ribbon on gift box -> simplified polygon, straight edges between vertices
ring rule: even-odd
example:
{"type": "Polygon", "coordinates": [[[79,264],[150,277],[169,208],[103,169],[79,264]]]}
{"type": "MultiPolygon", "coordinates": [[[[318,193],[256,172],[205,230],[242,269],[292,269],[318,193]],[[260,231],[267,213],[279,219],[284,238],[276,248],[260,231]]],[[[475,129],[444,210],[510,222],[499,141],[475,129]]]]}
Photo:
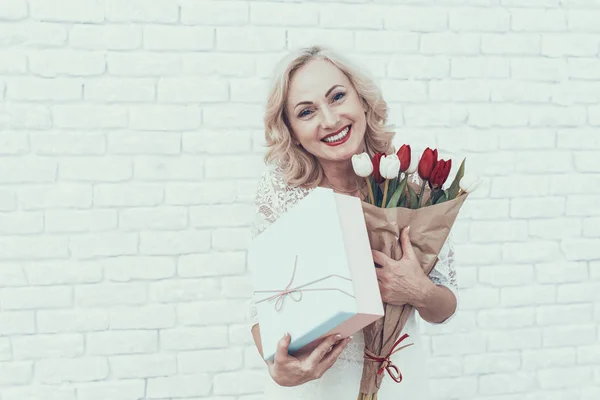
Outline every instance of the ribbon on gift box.
{"type": "Polygon", "coordinates": [[[296,254],[293,272],[290,280],[287,286],[282,290],[263,290],[253,292],[255,293],[276,293],[271,296],[256,302],[256,304],[268,301],[270,302],[276,300],[275,304],[275,308],[279,313],[283,308],[285,299],[288,295],[294,301],[299,302],[302,298],[304,291],[338,291],[354,298],[355,296],[339,288],[306,288],[306,287],[333,277],[337,277],[351,282],[351,279],[340,275],[334,274],[328,275],[319,279],[291,288],[297,268],[298,257],[296,254]]]}

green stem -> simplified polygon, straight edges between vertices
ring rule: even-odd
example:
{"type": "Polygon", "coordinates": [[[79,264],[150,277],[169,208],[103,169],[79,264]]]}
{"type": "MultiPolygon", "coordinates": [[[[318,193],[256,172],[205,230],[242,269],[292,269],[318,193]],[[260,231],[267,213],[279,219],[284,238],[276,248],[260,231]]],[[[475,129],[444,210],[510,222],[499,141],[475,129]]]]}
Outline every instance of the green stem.
{"type": "Polygon", "coordinates": [[[419,197],[418,202],[418,204],[417,208],[419,208],[421,207],[422,199],[424,194],[425,186],[427,182],[428,181],[424,180],[423,181],[419,197]]]}
{"type": "Polygon", "coordinates": [[[385,208],[386,201],[387,195],[388,190],[389,180],[386,180],[385,182],[384,189],[383,200],[381,206],[383,208],[385,208]]]}

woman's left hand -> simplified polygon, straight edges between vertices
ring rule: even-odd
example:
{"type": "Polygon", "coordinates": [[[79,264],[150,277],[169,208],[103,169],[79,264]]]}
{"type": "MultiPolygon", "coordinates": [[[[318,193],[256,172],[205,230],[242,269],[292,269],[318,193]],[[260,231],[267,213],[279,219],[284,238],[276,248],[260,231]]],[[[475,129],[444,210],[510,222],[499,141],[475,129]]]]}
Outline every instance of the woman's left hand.
{"type": "Polygon", "coordinates": [[[376,265],[376,271],[380,290],[383,301],[388,304],[397,305],[409,304],[415,306],[421,303],[427,292],[434,284],[424,273],[416,256],[409,238],[409,227],[402,230],[400,241],[403,254],[402,258],[397,261],[378,251],[372,250],[373,258],[376,265]]]}

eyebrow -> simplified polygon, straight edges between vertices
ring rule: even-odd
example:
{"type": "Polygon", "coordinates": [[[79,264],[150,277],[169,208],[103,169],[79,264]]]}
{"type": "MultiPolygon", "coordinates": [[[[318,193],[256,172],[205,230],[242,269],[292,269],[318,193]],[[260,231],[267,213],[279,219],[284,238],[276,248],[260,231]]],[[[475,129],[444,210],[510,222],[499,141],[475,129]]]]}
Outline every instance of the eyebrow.
{"type": "MultiPolygon", "coordinates": [[[[343,85],[337,84],[335,85],[334,85],[325,93],[325,97],[328,97],[329,95],[335,88],[339,87],[343,87],[343,85]]],[[[298,102],[294,107],[294,109],[298,107],[299,105],[308,104],[312,104],[312,102],[308,101],[298,102]]]]}

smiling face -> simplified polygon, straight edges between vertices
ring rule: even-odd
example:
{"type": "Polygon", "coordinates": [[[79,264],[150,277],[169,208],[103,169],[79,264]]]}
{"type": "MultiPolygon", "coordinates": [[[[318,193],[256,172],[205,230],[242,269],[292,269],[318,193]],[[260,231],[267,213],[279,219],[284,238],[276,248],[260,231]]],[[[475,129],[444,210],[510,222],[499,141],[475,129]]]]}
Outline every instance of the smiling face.
{"type": "Polygon", "coordinates": [[[339,69],[327,60],[316,59],[310,61],[298,69],[291,78],[286,107],[286,112],[290,126],[294,136],[306,151],[314,155],[321,162],[335,162],[351,160],[352,155],[362,152],[366,127],[366,120],[365,109],[354,87],[348,77],[339,69]]]}

